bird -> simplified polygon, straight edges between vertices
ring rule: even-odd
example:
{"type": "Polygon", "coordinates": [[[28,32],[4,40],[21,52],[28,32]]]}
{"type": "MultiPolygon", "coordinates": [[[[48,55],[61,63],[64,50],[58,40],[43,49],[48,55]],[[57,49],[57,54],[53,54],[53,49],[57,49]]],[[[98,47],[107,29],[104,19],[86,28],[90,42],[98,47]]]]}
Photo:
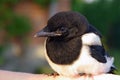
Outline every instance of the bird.
{"type": "Polygon", "coordinates": [[[52,69],[60,75],[71,77],[79,76],[80,74],[97,75],[107,73],[112,73],[115,69],[114,62],[114,58],[109,55],[105,49],[102,42],[102,36],[100,32],[92,25],[90,24],[85,16],[78,12],[72,11],[61,11],[63,12],[59,12],[52,16],[48,21],[46,26],[41,30],[37,32],[34,36],[37,37],[47,37],[45,43],[45,56],[48,62],[52,69]]]}

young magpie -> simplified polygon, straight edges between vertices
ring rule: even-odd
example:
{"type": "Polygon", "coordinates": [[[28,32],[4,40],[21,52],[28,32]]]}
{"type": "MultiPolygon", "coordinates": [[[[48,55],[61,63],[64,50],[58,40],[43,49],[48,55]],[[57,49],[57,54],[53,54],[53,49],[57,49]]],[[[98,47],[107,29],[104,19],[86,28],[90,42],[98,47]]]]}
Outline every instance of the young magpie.
{"type": "Polygon", "coordinates": [[[99,31],[89,23],[85,17],[79,13],[77,12],[68,11],[64,12],[60,12],[56,14],[48,20],[46,27],[35,34],[35,37],[47,37],[46,44],[46,51],[45,55],[47,60],[49,64],[52,68],[55,71],[59,74],[65,76],[76,76],[80,74],[86,74],[97,75],[99,74],[113,72],[114,68],[113,61],[114,63],[114,58],[109,56],[107,52],[106,52],[102,43],[101,40],[102,37],[99,31]]]}

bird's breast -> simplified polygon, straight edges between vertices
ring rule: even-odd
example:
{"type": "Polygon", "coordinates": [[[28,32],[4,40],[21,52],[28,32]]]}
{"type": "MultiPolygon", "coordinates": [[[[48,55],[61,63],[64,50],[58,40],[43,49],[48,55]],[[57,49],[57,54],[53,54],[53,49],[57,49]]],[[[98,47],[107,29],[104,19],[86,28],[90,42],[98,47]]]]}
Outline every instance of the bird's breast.
{"type": "Polygon", "coordinates": [[[74,39],[67,42],[61,41],[57,41],[47,40],[46,43],[46,50],[47,54],[51,61],[57,64],[71,64],[79,57],[80,53],[81,46],[81,42],[79,38],[75,39],[74,39]]]}

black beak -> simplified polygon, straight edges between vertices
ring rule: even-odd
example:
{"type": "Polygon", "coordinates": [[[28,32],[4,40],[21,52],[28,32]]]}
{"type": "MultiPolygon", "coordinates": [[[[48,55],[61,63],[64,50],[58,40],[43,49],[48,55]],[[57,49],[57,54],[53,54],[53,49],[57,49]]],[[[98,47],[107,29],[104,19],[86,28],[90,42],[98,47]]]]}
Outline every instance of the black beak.
{"type": "Polygon", "coordinates": [[[55,37],[63,35],[62,34],[62,33],[55,31],[57,32],[51,32],[49,31],[45,28],[35,34],[34,37],[55,37]]]}

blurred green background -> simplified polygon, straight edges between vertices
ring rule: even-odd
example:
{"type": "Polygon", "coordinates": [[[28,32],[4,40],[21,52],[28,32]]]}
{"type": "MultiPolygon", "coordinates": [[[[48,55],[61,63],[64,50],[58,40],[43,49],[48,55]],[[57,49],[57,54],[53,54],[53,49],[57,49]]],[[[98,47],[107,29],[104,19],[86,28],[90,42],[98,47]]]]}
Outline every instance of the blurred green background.
{"type": "Polygon", "coordinates": [[[52,71],[45,59],[44,54],[44,47],[43,49],[44,38],[39,39],[35,38],[32,37],[35,33],[46,25],[48,19],[57,12],[62,11],[67,11],[71,10],[73,11],[77,11],[85,15],[89,22],[90,23],[94,26],[102,33],[103,37],[102,41],[106,49],[110,54],[110,55],[114,56],[115,60],[115,66],[119,69],[115,72],[120,75],[120,58],[119,60],[120,54],[120,4],[120,0],[0,0],[0,69],[7,70],[16,71],[38,73],[48,73],[52,72],[52,71]]]}

